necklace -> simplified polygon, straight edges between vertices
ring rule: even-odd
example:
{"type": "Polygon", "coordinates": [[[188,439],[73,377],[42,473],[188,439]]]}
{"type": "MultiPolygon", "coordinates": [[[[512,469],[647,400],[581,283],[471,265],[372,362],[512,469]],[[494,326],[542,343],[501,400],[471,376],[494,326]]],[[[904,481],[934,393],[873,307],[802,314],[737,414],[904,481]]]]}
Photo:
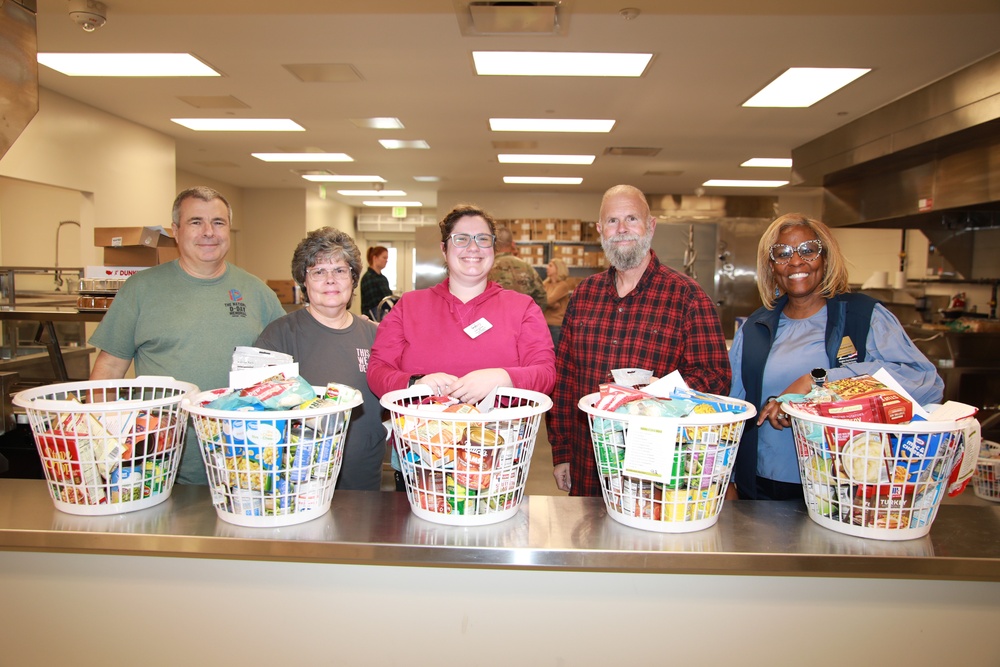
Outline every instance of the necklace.
{"type": "Polygon", "coordinates": [[[309,304],[305,308],[315,320],[326,327],[334,329],[344,329],[351,324],[353,317],[351,313],[345,310],[343,314],[335,321],[331,318],[326,317],[319,313],[309,304]]]}

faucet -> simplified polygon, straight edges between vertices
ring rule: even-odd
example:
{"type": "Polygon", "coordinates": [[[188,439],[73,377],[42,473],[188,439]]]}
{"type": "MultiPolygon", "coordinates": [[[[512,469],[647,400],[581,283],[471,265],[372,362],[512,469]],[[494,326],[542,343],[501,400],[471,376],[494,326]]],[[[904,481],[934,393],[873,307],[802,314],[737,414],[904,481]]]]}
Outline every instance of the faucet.
{"type": "Polygon", "coordinates": [[[64,281],[63,280],[59,267],[59,240],[61,228],[65,225],[69,224],[81,227],[80,223],[75,221],[65,220],[58,223],[56,235],[55,248],[55,262],[54,266],[55,270],[55,276],[54,280],[55,284],[55,291],[60,291],[64,281]]]}

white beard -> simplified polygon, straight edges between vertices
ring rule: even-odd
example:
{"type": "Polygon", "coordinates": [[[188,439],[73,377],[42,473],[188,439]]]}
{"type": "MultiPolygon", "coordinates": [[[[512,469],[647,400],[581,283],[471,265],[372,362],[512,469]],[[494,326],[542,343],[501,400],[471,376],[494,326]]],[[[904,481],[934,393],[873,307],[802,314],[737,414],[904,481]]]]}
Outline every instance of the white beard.
{"type": "Polygon", "coordinates": [[[635,245],[627,248],[623,248],[613,243],[606,237],[602,237],[602,247],[610,264],[620,271],[625,271],[638,267],[650,250],[654,230],[650,230],[645,235],[633,234],[620,234],[613,237],[619,240],[636,241],[635,245]]]}

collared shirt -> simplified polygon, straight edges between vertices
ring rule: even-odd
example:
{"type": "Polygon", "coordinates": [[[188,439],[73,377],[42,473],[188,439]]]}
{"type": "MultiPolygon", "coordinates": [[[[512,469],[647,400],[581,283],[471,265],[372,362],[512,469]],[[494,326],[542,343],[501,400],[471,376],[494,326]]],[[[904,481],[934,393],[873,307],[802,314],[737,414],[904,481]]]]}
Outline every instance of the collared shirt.
{"type": "Polygon", "coordinates": [[[556,357],[557,382],[553,394],[554,405],[547,418],[548,434],[552,447],[554,465],[569,462],[572,482],[571,495],[600,496],[601,490],[586,414],[577,407],[580,397],[599,391],[599,384],[611,381],[610,370],[618,368],[642,368],[652,370],[655,377],[662,377],[677,369],[690,388],[722,395],[728,394],[731,375],[724,336],[713,302],[694,280],[660,263],[652,251],[651,261],[634,289],[623,297],[618,297],[614,268],[587,278],[575,289],[568,305],[556,357]]]}

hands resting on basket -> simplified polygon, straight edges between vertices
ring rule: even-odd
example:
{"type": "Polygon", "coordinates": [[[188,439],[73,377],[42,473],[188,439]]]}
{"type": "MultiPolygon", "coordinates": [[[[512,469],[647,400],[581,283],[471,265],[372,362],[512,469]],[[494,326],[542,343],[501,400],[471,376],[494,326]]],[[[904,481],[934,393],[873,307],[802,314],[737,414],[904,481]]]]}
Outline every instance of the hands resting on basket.
{"type": "Polygon", "coordinates": [[[477,403],[487,396],[495,387],[512,387],[512,382],[507,371],[501,368],[489,368],[473,371],[461,377],[442,372],[428,374],[421,378],[417,384],[428,386],[437,395],[443,395],[450,396],[460,401],[473,404],[477,403]]]}
{"type": "MultiPolygon", "coordinates": [[[[790,417],[781,409],[781,404],[777,402],[774,398],[770,398],[762,407],[758,415],[756,422],[758,426],[762,425],[764,421],[768,421],[772,427],[779,431],[791,425],[790,417]]],[[[808,372],[794,381],[780,394],[805,394],[809,392],[812,387],[812,377],[808,372]]]]}

